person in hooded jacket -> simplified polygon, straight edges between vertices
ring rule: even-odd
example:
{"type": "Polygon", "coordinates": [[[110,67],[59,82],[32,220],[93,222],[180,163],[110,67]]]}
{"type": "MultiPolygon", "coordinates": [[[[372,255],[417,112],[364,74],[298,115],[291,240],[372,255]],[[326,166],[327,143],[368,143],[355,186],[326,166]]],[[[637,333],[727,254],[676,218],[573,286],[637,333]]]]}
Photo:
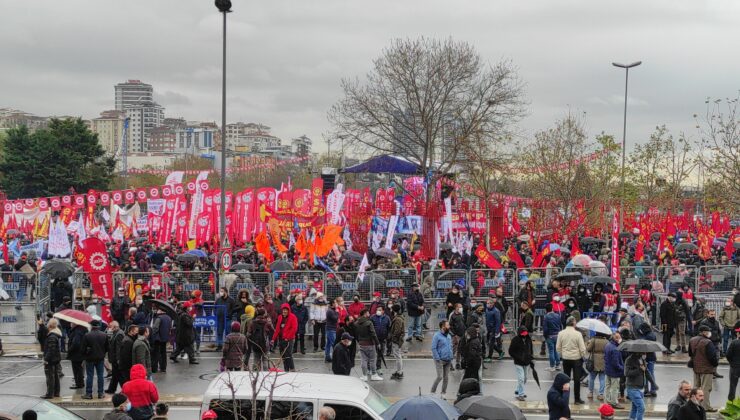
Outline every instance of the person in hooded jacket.
{"type": "Polygon", "coordinates": [[[479,324],[475,323],[467,328],[463,341],[460,345],[462,354],[463,366],[465,373],[462,379],[469,378],[480,379],[479,371],[482,365],[483,357],[483,350],[479,324]]]}
{"type": "Polygon", "coordinates": [[[570,377],[563,373],[558,373],[554,379],[553,384],[548,391],[547,395],[547,399],[549,420],[571,419],[571,414],[569,406],[570,384],[570,377]]]}
{"type": "Polygon", "coordinates": [[[224,369],[230,371],[238,371],[242,370],[247,352],[247,339],[241,332],[241,325],[235,321],[231,325],[231,333],[229,333],[224,341],[222,357],[224,369]]]}
{"type": "Polygon", "coordinates": [[[579,284],[575,295],[575,299],[578,310],[582,313],[585,312],[590,312],[592,309],[592,302],[590,292],[583,284],[579,284]]]}
{"type": "Polygon", "coordinates": [[[660,314],[661,328],[663,344],[666,349],[667,350],[663,353],[668,355],[673,354],[671,348],[671,339],[676,329],[675,308],[676,295],[672,292],[667,295],[667,299],[662,302],[659,309],[660,314]]]}
{"type": "Polygon", "coordinates": [[[457,304],[463,304],[464,300],[463,296],[458,285],[454,284],[451,289],[448,293],[446,297],[445,303],[446,311],[446,315],[448,319],[455,309],[457,304]]]}
{"type": "Polygon", "coordinates": [[[48,333],[46,337],[43,354],[44,371],[47,385],[46,394],[41,398],[48,399],[60,397],[61,347],[62,333],[58,326],[58,320],[52,317],[47,324],[48,333]]]}
{"type": "Polygon", "coordinates": [[[522,401],[526,399],[525,387],[527,380],[527,369],[534,358],[532,340],[526,327],[522,325],[518,328],[516,337],[512,338],[509,350],[509,354],[513,360],[517,377],[517,386],[515,390],[515,396],[517,400],[522,401]]]}
{"type": "Polygon", "coordinates": [[[156,385],[151,381],[146,378],[147,374],[146,368],[140,364],[134,364],[130,370],[130,380],[125,383],[122,388],[122,393],[127,396],[132,405],[129,414],[133,420],[149,420],[154,414],[153,405],[159,401],[159,395],[156,385]]]}
{"type": "Polygon", "coordinates": [[[457,397],[453,404],[455,404],[469,397],[482,395],[480,387],[480,381],[475,378],[464,378],[460,383],[458,388],[457,397]]]}
{"type": "Polygon", "coordinates": [[[502,360],[504,355],[501,335],[501,331],[504,318],[497,303],[497,298],[489,298],[486,304],[485,311],[486,341],[488,349],[487,359],[490,363],[492,359],[494,350],[498,353],[498,359],[502,360]]]}
{"type": "Polygon", "coordinates": [[[255,313],[255,318],[250,324],[247,336],[250,348],[254,356],[255,369],[260,370],[266,370],[268,366],[268,356],[270,339],[274,330],[271,318],[262,307],[258,307],[255,313]]]}
{"type": "Polygon", "coordinates": [[[298,329],[298,322],[296,317],[292,312],[289,304],[285,303],[281,305],[281,312],[277,319],[272,339],[273,345],[277,344],[279,348],[280,354],[283,361],[284,371],[288,372],[295,371],[295,367],[293,359],[293,345],[298,329]]]}
{"type": "Polygon", "coordinates": [[[589,388],[588,399],[593,399],[593,394],[597,376],[599,380],[599,386],[597,398],[600,401],[604,399],[605,385],[605,349],[609,339],[603,335],[597,333],[587,344],[586,348],[589,353],[589,358],[593,363],[593,367],[589,373],[589,388]]]}
{"type": "Polygon", "coordinates": [[[71,324],[71,329],[68,338],[69,343],[67,355],[67,359],[71,361],[74,380],[74,385],[69,389],[79,389],[84,388],[84,374],[82,364],[85,357],[83,342],[84,337],[87,331],[85,327],[81,325],[71,324]]]}
{"type": "Polygon", "coordinates": [[[296,345],[296,351],[300,350],[301,354],[306,354],[305,343],[306,324],[309,320],[309,310],[304,304],[304,300],[302,294],[295,297],[295,301],[291,308],[292,313],[296,316],[297,322],[296,345]]]}

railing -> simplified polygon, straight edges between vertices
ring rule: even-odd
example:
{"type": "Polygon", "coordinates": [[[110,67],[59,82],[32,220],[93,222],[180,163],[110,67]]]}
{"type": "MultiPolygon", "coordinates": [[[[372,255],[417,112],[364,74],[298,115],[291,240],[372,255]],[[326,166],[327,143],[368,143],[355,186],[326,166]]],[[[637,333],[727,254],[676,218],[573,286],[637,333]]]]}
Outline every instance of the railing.
{"type": "Polygon", "coordinates": [[[699,268],[696,280],[695,292],[706,294],[718,294],[732,292],[733,289],[737,287],[740,280],[738,266],[728,265],[712,265],[710,266],[703,266],[699,268]]]}
{"type": "Polygon", "coordinates": [[[35,273],[15,272],[1,272],[0,277],[0,336],[12,342],[25,343],[35,343],[36,324],[37,314],[48,305],[49,297],[48,279],[44,279],[42,284],[35,273]],[[44,304],[39,306],[39,292],[44,284],[44,304]]]}

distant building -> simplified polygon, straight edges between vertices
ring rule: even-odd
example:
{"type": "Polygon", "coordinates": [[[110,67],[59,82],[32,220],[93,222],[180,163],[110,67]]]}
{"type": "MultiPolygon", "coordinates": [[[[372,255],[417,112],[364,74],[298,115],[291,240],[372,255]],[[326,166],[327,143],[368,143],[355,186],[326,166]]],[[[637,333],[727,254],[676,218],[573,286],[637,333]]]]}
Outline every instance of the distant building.
{"type": "Polygon", "coordinates": [[[139,80],[127,80],[129,81],[115,85],[115,109],[119,111],[125,111],[127,107],[138,104],[142,102],[153,102],[153,90],[152,85],[144,83],[139,80]]]}
{"type": "Polygon", "coordinates": [[[312,140],[305,135],[299,137],[292,140],[292,152],[295,156],[299,157],[303,157],[307,156],[311,153],[312,145],[312,140]]]}
{"type": "Polygon", "coordinates": [[[111,110],[101,112],[100,117],[91,119],[90,130],[98,135],[98,139],[105,152],[114,156],[119,149],[122,141],[125,114],[122,111],[111,110]]]}
{"type": "MultiPolygon", "coordinates": [[[[227,149],[235,150],[238,147],[246,146],[251,148],[253,144],[249,144],[252,139],[248,136],[251,136],[260,133],[264,133],[269,135],[271,127],[257,123],[250,123],[236,122],[238,123],[226,124],[226,131],[227,149]]],[[[220,146],[220,140],[217,144],[220,146]]]]}
{"type": "Polygon", "coordinates": [[[31,131],[47,127],[48,122],[48,117],[41,117],[18,110],[7,108],[0,108],[0,128],[14,128],[26,125],[25,126],[31,131]]]}
{"type": "Polygon", "coordinates": [[[153,128],[149,131],[148,150],[151,152],[174,153],[176,141],[176,129],[163,124],[162,126],[153,128]]]}
{"type": "Polygon", "coordinates": [[[162,126],[164,121],[164,108],[156,103],[151,101],[146,102],[140,102],[135,104],[127,105],[125,109],[126,117],[130,118],[128,133],[128,153],[139,153],[148,151],[149,137],[150,131],[156,127],[162,126]]]}
{"type": "Polygon", "coordinates": [[[189,126],[184,128],[180,128],[175,131],[175,143],[174,152],[180,154],[191,154],[196,155],[210,151],[214,148],[214,136],[217,131],[210,126],[189,126]]]}

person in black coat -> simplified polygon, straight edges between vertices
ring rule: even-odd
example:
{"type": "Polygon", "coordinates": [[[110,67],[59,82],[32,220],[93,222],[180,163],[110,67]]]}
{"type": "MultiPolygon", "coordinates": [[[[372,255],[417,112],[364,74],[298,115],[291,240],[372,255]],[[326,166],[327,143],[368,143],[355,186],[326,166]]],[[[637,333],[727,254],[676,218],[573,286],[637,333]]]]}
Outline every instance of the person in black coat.
{"type": "Polygon", "coordinates": [[[464,304],[464,299],[462,292],[461,294],[460,288],[457,284],[455,284],[447,295],[445,300],[446,312],[446,316],[449,320],[450,314],[455,310],[457,303],[464,304]]]}
{"type": "Polygon", "coordinates": [[[740,378],[740,321],[735,323],[733,332],[735,339],[730,343],[725,357],[730,365],[730,386],[728,394],[728,401],[734,401],[738,382],[738,378],[740,378]]]}
{"type": "Polygon", "coordinates": [[[195,357],[195,351],[193,346],[195,339],[195,332],[193,328],[193,319],[184,307],[180,306],[178,308],[179,311],[176,326],[176,335],[175,339],[176,347],[175,351],[171,354],[170,359],[173,363],[178,363],[177,357],[184,352],[188,355],[189,364],[199,364],[195,357]]]}
{"type": "Polygon", "coordinates": [[[47,324],[48,332],[44,346],[43,358],[47,389],[46,394],[41,398],[48,399],[60,397],[61,350],[61,345],[62,335],[61,331],[58,327],[58,321],[53,318],[47,324]]]}
{"type": "Polygon", "coordinates": [[[118,364],[120,372],[120,383],[122,387],[130,378],[130,371],[133,364],[133,345],[138,335],[138,325],[130,325],[127,329],[126,334],[122,339],[120,347],[117,352],[118,364]]]}
{"type": "Polygon", "coordinates": [[[407,309],[409,318],[408,323],[407,341],[410,341],[412,337],[416,338],[419,341],[423,341],[423,336],[421,326],[421,317],[424,313],[424,299],[419,289],[419,283],[413,283],[411,291],[406,299],[407,305],[407,309]]]}
{"type": "Polygon", "coordinates": [[[547,397],[549,420],[559,420],[562,418],[571,419],[571,414],[569,406],[570,384],[570,377],[562,372],[557,374],[550,389],[548,390],[547,397]]]}
{"type": "Polygon", "coordinates": [[[659,311],[660,313],[661,327],[661,331],[663,334],[663,344],[666,349],[665,354],[672,354],[671,348],[671,339],[674,333],[676,327],[675,318],[675,301],[676,297],[674,293],[669,293],[668,298],[661,303],[659,311]]]}
{"type": "Polygon", "coordinates": [[[163,310],[156,310],[152,325],[152,332],[150,338],[151,343],[152,373],[160,372],[166,372],[167,368],[167,351],[166,347],[171,335],[172,319],[163,310]]]}
{"type": "Polygon", "coordinates": [[[125,289],[123,287],[119,287],[116,294],[111,301],[111,314],[112,318],[118,322],[119,326],[125,324],[125,317],[131,304],[129,296],[125,293],[125,289]]]}
{"type": "Polygon", "coordinates": [[[512,338],[509,350],[509,354],[513,359],[517,376],[517,387],[515,391],[516,398],[520,401],[526,400],[525,386],[527,381],[527,369],[533,360],[533,346],[531,338],[527,329],[524,325],[520,325],[516,336],[512,338]]]}
{"type": "Polygon", "coordinates": [[[466,331],[463,343],[459,344],[462,348],[463,367],[465,371],[463,379],[469,378],[480,379],[479,372],[483,358],[483,348],[479,330],[480,326],[476,323],[473,323],[466,331]]]}
{"type": "Polygon", "coordinates": [[[337,375],[349,376],[354,365],[353,358],[351,352],[350,347],[354,339],[349,333],[343,333],[340,341],[334,347],[332,355],[332,372],[337,375]]]}
{"type": "Polygon", "coordinates": [[[51,288],[52,310],[56,310],[58,308],[63,304],[65,296],[72,296],[73,290],[71,283],[67,279],[61,278],[59,279],[55,279],[53,283],[51,288]]]}
{"type": "Polygon", "coordinates": [[[71,389],[80,389],[84,387],[84,376],[82,364],[85,358],[83,343],[83,340],[87,330],[84,326],[73,324],[71,324],[71,329],[68,336],[69,342],[67,355],[67,359],[71,361],[74,380],[74,385],[69,388],[71,389]]]}
{"type": "Polygon", "coordinates": [[[121,374],[118,362],[118,352],[125,336],[124,331],[120,329],[120,324],[114,320],[109,325],[109,334],[108,338],[109,342],[108,349],[108,360],[111,365],[111,379],[108,387],[105,393],[110,394],[114,394],[121,382],[121,374]]]}
{"type": "Polygon", "coordinates": [[[294,345],[296,347],[295,351],[300,350],[301,354],[305,354],[305,341],[306,325],[309,319],[309,312],[307,308],[303,303],[303,299],[300,295],[295,299],[295,303],[291,306],[291,312],[297,317],[297,328],[296,339],[294,345]]]}
{"type": "Polygon", "coordinates": [[[704,399],[704,393],[702,389],[698,388],[691,389],[689,396],[689,400],[678,410],[678,417],[682,420],[707,420],[705,408],[701,405],[704,399]]]}
{"type": "Polygon", "coordinates": [[[105,369],[104,364],[105,357],[108,351],[108,338],[105,332],[100,330],[101,322],[95,319],[91,323],[91,330],[84,335],[83,344],[86,372],[86,394],[81,398],[86,399],[92,399],[93,377],[97,375],[97,383],[98,399],[102,398],[104,391],[104,373],[105,369]]]}

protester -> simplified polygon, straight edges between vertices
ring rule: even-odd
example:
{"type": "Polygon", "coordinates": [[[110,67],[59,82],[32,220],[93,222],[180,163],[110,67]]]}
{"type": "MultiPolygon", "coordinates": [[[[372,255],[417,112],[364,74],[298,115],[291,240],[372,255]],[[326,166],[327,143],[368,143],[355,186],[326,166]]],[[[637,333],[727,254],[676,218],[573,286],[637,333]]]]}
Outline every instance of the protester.
{"type": "Polygon", "coordinates": [[[125,289],[123,287],[119,287],[116,294],[111,301],[110,309],[112,318],[120,324],[118,325],[125,325],[125,316],[129,309],[131,302],[129,296],[125,293],[125,289]]]}
{"type": "Polygon", "coordinates": [[[294,351],[300,351],[301,354],[306,354],[305,343],[306,325],[309,320],[309,313],[308,308],[304,305],[304,301],[302,295],[298,295],[295,299],[295,303],[291,307],[291,312],[295,315],[297,322],[297,330],[295,342],[295,347],[294,351]]]}
{"type": "Polygon", "coordinates": [[[353,299],[353,303],[350,304],[348,308],[348,314],[356,319],[359,318],[361,311],[366,308],[365,307],[364,303],[360,302],[360,297],[358,294],[354,294],[353,299]]]}
{"type": "Polygon", "coordinates": [[[83,339],[88,330],[83,326],[72,323],[70,332],[68,338],[69,345],[68,346],[67,359],[71,361],[74,383],[69,389],[80,389],[84,388],[84,374],[82,365],[85,356],[83,344],[83,339]]]}
{"type": "Polygon", "coordinates": [[[561,357],[563,365],[563,372],[570,378],[572,376],[574,383],[574,403],[577,405],[585,403],[580,397],[581,376],[583,361],[587,356],[586,347],[583,339],[583,335],[575,328],[577,322],[574,317],[569,317],[566,322],[566,328],[559,333],[556,344],[556,348],[561,357]]]}
{"type": "Polygon", "coordinates": [[[122,385],[122,378],[119,364],[118,363],[118,353],[122,344],[125,334],[120,328],[119,322],[114,320],[109,324],[108,345],[108,360],[111,366],[110,381],[105,393],[110,394],[114,394],[121,383],[122,385]]]}
{"type": "Polygon", "coordinates": [[[669,402],[667,411],[666,420],[680,420],[679,413],[680,408],[689,400],[690,393],[692,388],[689,382],[682,380],[679,384],[678,391],[677,395],[669,402]]]}
{"type": "Polygon", "coordinates": [[[152,344],[151,348],[152,362],[151,372],[155,373],[159,372],[166,373],[167,367],[167,345],[171,339],[172,319],[162,309],[155,310],[155,315],[152,323],[151,340],[152,344]]]}
{"type": "Polygon", "coordinates": [[[453,351],[455,358],[455,366],[450,368],[451,370],[460,369],[460,357],[461,359],[459,344],[465,334],[466,328],[464,318],[462,305],[461,303],[457,303],[450,315],[448,319],[452,336],[453,351]]]}
{"type": "Polygon", "coordinates": [[[131,410],[131,403],[126,395],[121,393],[117,393],[112,396],[111,401],[114,409],[110,412],[105,414],[102,420],[133,420],[131,416],[127,413],[131,410]]]}
{"type": "Polygon", "coordinates": [[[85,356],[86,378],[86,392],[82,399],[92,399],[93,377],[97,373],[97,384],[98,398],[102,400],[104,393],[104,360],[109,348],[108,336],[100,330],[100,321],[94,320],[91,323],[91,330],[85,334],[82,344],[82,350],[85,356]]]}
{"type": "Polygon", "coordinates": [[[734,335],[734,339],[727,349],[726,356],[727,361],[730,365],[730,385],[728,395],[728,401],[733,401],[735,398],[738,380],[740,376],[740,321],[737,321],[731,328],[734,335]]]}
{"type": "MultiPolygon", "coordinates": [[[[720,352],[720,357],[724,357],[724,351],[722,345],[722,333],[720,323],[716,318],[716,311],[712,309],[707,311],[707,317],[699,323],[699,327],[704,326],[708,327],[711,333],[710,340],[714,345],[716,349],[720,352]]],[[[715,372],[715,377],[721,378],[722,376],[715,372]]]]}
{"type": "Polygon", "coordinates": [[[689,353],[691,365],[694,373],[694,386],[703,390],[701,404],[707,412],[716,412],[718,409],[712,408],[710,399],[713,383],[714,374],[719,363],[719,353],[710,339],[711,335],[710,327],[705,326],[699,326],[699,335],[692,338],[689,343],[689,353]]]}
{"type": "Polygon", "coordinates": [[[531,308],[527,302],[522,302],[520,305],[519,325],[524,325],[529,332],[534,332],[534,314],[531,308]]]}
{"type": "Polygon", "coordinates": [[[388,343],[392,350],[392,354],[395,360],[396,371],[391,375],[391,379],[395,379],[399,380],[403,378],[403,353],[402,348],[404,340],[405,330],[405,323],[404,318],[400,313],[400,307],[397,303],[392,305],[391,312],[392,321],[390,326],[389,339],[388,343]]]}
{"type": "Polygon", "coordinates": [[[436,393],[438,383],[442,382],[440,397],[444,399],[447,389],[449,370],[453,357],[452,342],[449,331],[449,322],[444,320],[439,322],[439,329],[433,337],[431,349],[437,375],[435,380],[432,385],[431,390],[432,394],[436,393]]]}
{"type": "Polygon", "coordinates": [[[330,300],[326,313],[326,335],[325,362],[330,363],[331,361],[331,355],[336,338],[339,321],[339,312],[337,309],[338,299],[330,300]]]}
{"type": "Polygon", "coordinates": [[[675,301],[676,297],[675,293],[669,293],[668,298],[664,300],[660,307],[661,331],[663,335],[663,344],[666,349],[664,353],[669,355],[674,353],[671,349],[671,339],[674,333],[676,327],[675,314],[675,301]]]}
{"type": "Polygon", "coordinates": [[[174,363],[179,363],[177,357],[184,352],[187,356],[190,364],[199,364],[195,357],[194,343],[196,335],[193,326],[193,319],[191,315],[187,310],[190,306],[190,302],[186,302],[188,305],[178,305],[178,315],[176,325],[176,331],[175,340],[176,346],[175,350],[170,356],[170,360],[174,363]]]}
{"type": "Polygon", "coordinates": [[[121,380],[121,387],[129,378],[130,370],[133,365],[133,346],[138,336],[138,326],[134,325],[130,325],[127,330],[126,334],[122,340],[120,348],[116,351],[121,380]]]}
{"type": "Polygon", "coordinates": [[[674,315],[676,338],[676,345],[675,352],[680,351],[686,354],[687,348],[686,330],[690,312],[687,302],[682,298],[683,294],[680,290],[675,293],[674,311],[674,315]]]}
{"type": "Polygon", "coordinates": [[[407,308],[409,317],[408,324],[409,322],[406,342],[407,341],[411,341],[412,337],[419,341],[423,341],[423,338],[421,326],[421,317],[424,313],[424,299],[419,289],[419,283],[413,283],[407,300],[407,308]]]}
{"type": "Polygon", "coordinates": [[[326,339],[326,324],[327,310],[328,306],[325,298],[323,292],[317,292],[316,297],[310,305],[309,317],[313,328],[313,351],[318,352],[320,348],[324,352],[326,339]]]}
{"type": "Polygon", "coordinates": [[[732,341],[736,338],[735,327],[736,323],[740,320],[740,309],[736,306],[731,298],[725,300],[725,305],[720,314],[722,330],[722,354],[725,355],[728,351],[728,347],[732,341]]]}
{"type": "Polygon", "coordinates": [[[679,409],[678,418],[682,420],[706,420],[706,413],[710,411],[705,408],[704,399],[705,401],[705,394],[701,388],[693,388],[689,394],[689,400],[679,409]]]}
{"type": "Polygon", "coordinates": [[[249,346],[254,356],[254,365],[256,370],[266,370],[269,368],[268,364],[269,360],[267,355],[269,351],[269,347],[274,329],[271,319],[263,307],[257,307],[254,320],[250,324],[247,336],[249,346]]]}
{"type": "Polygon", "coordinates": [[[136,364],[131,367],[130,374],[131,379],[124,384],[122,388],[122,393],[126,395],[131,403],[131,407],[129,413],[133,420],[148,420],[154,415],[153,406],[159,399],[158,389],[155,384],[146,378],[147,374],[146,367],[140,364],[136,364]]]}
{"type": "Polygon", "coordinates": [[[61,349],[62,333],[59,327],[58,319],[53,318],[48,321],[47,326],[48,332],[44,346],[43,354],[44,372],[46,380],[46,394],[41,397],[45,399],[60,398],[61,349]]]}
{"type": "Polygon", "coordinates": [[[216,325],[216,351],[220,352],[223,348],[223,341],[226,334],[228,334],[227,327],[227,321],[230,321],[233,317],[234,307],[237,305],[233,298],[229,296],[227,288],[223,287],[219,290],[219,294],[214,303],[215,307],[216,325]]]}
{"type": "Polygon", "coordinates": [[[626,394],[631,403],[630,419],[638,420],[642,420],[645,410],[643,391],[646,385],[645,377],[647,369],[647,365],[644,358],[644,354],[638,353],[631,353],[628,357],[625,362],[626,394]]]}
{"type": "Polygon", "coordinates": [[[588,399],[592,399],[595,397],[593,396],[597,376],[599,381],[599,386],[597,398],[600,402],[604,399],[605,385],[605,349],[608,342],[608,338],[601,334],[597,333],[588,343],[586,347],[589,354],[588,359],[590,366],[586,368],[589,372],[588,388],[589,387],[588,399]]]}
{"type": "Polygon", "coordinates": [[[355,332],[355,336],[358,344],[361,359],[362,377],[363,381],[369,379],[375,381],[382,380],[382,377],[377,374],[376,361],[378,357],[376,347],[379,346],[379,338],[376,334],[376,331],[373,322],[369,319],[369,309],[363,309],[359,312],[361,316],[354,322],[355,332]]]}
{"type": "Polygon", "coordinates": [[[135,365],[140,364],[144,366],[146,370],[146,375],[147,379],[151,379],[152,370],[151,353],[149,341],[150,331],[149,327],[139,328],[137,340],[133,343],[132,350],[133,354],[132,359],[132,364],[135,365]]]}
{"type": "Polygon", "coordinates": [[[296,335],[298,329],[296,316],[291,312],[291,308],[289,304],[285,303],[281,305],[281,312],[277,319],[272,339],[273,344],[278,346],[283,363],[284,370],[287,372],[295,371],[295,367],[293,359],[293,346],[296,335]]]}
{"type": "Polygon", "coordinates": [[[156,404],[155,409],[155,416],[151,418],[153,419],[151,420],[167,420],[168,418],[169,407],[166,403],[160,402],[156,404]]]}
{"type": "Polygon", "coordinates": [[[516,400],[525,401],[527,397],[525,391],[525,387],[527,380],[527,369],[534,357],[532,340],[526,327],[522,325],[518,328],[517,335],[511,341],[509,349],[509,354],[513,359],[517,381],[517,386],[514,392],[516,400]]]}
{"type": "Polygon", "coordinates": [[[347,333],[343,333],[339,342],[335,346],[332,353],[332,372],[337,375],[342,375],[349,376],[354,365],[349,348],[354,337],[347,333]]]}
{"type": "Polygon", "coordinates": [[[550,389],[548,390],[547,397],[549,420],[571,419],[571,414],[569,406],[570,382],[571,378],[563,372],[557,374],[550,389]]]}
{"type": "Polygon", "coordinates": [[[239,322],[233,321],[230,326],[231,332],[225,339],[222,351],[222,364],[225,370],[232,371],[241,371],[244,365],[244,359],[248,350],[247,338],[241,333],[241,326],[239,322]]]}
{"type": "Polygon", "coordinates": [[[620,381],[624,376],[624,364],[622,355],[618,348],[622,341],[620,332],[615,332],[604,348],[604,363],[605,361],[604,371],[606,375],[605,401],[615,409],[625,409],[619,402],[620,381]]]}
{"type": "Polygon", "coordinates": [[[558,335],[562,329],[562,326],[560,317],[557,313],[553,312],[553,307],[551,303],[547,303],[545,307],[546,313],[543,322],[543,334],[547,347],[548,353],[549,367],[547,370],[552,371],[561,370],[560,362],[560,358],[556,348],[557,340],[558,335]]]}
{"type": "Polygon", "coordinates": [[[469,378],[480,379],[480,375],[479,373],[483,360],[483,348],[479,325],[476,323],[467,328],[463,341],[460,344],[463,363],[462,367],[465,371],[463,379],[469,378]]]}
{"type": "Polygon", "coordinates": [[[377,350],[376,365],[376,370],[378,374],[382,376],[381,363],[382,356],[385,354],[386,344],[388,341],[389,332],[391,323],[391,319],[385,313],[384,307],[381,305],[377,305],[376,310],[371,316],[370,319],[373,324],[377,338],[379,342],[377,350]]]}

